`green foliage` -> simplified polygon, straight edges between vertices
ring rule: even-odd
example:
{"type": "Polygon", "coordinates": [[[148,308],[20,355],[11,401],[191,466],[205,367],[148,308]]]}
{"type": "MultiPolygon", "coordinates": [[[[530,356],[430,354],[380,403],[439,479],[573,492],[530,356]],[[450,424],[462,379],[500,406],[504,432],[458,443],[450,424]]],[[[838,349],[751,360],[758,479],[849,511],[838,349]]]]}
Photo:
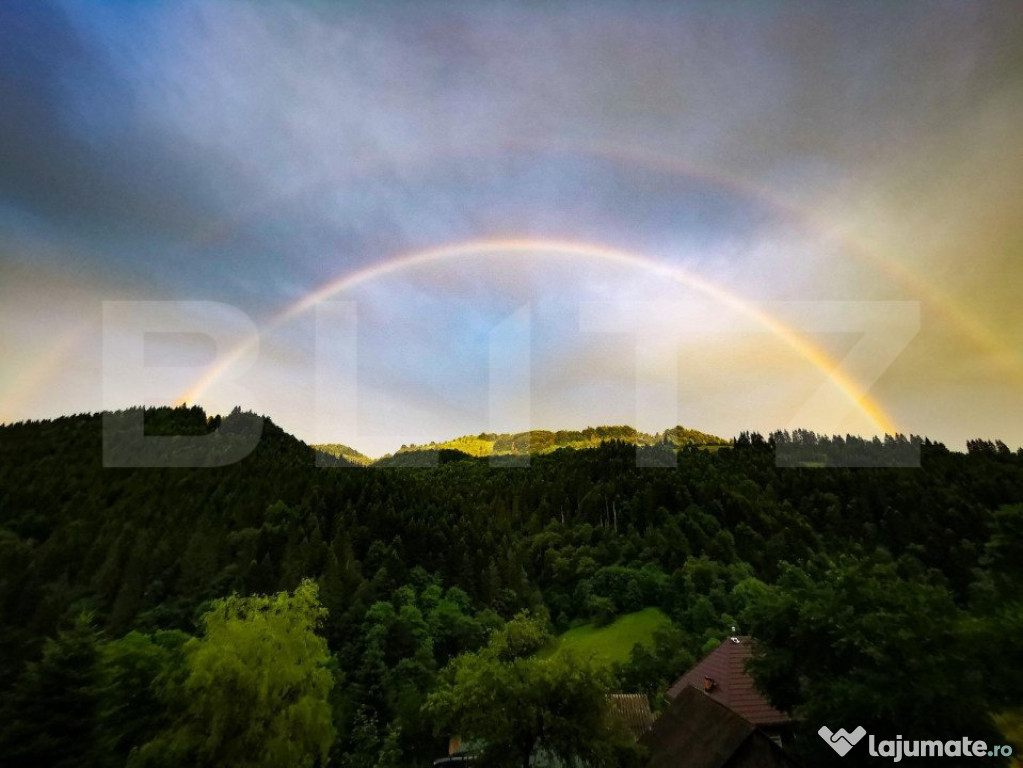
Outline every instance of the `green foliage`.
{"type": "Polygon", "coordinates": [[[688,670],[697,660],[697,656],[690,649],[693,645],[693,639],[683,630],[668,624],[663,624],[654,631],[652,642],[634,644],[626,660],[613,666],[620,691],[645,694],[654,710],[662,709],[668,702],[666,691],[674,681],[688,670]]]}
{"type": "Polygon", "coordinates": [[[616,729],[608,716],[607,695],[612,681],[607,671],[566,653],[544,658],[533,653],[547,635],[541,622],[521,615],[495,636],[484,650],[459,656],[445,670],[439,686],[428,698],[423,709],[436,722],[439,733],[455,733],[485,743],[481,758],[483,766],[529,766],[534,755],[541,754],[558,759],[568,766],[618,766],[631,751],[629,737],[616,729]]]}
{"type": "Polygon", "coordinates": [[[991,536],[984,549],[984,562],[992,576],[996,593],[1000,599],[1019,598],[1019,586],[1023,581],[1023,504],[1014,504],[1002,507],[994,513],[991,522],[991,536]]]}
{"type": "Polygon", "coordinates": [[[314,450],[326,456],[344,460],[354,466],[367,466],[371,464],[373,460],[355,449],[345,445],[333,443],[335,444],[318,444],[310,446],[314,450]]]}
{"type": "Polygon", "coordinates": [[[365,613],[358,635],[360,643],[355,649],[350,678],[354,686],[345,702],[351,709],[343,723],[337,759],[344,761],[344,753],[360,754],[364,764],[368,761],[367,750],[429,754],[434,744],[431,725],[423,721],[420,711],[422,701],[435,684],[436,671],[461,651],[480,648],[490,632],[502,623],[497,615],[487,610],[474,612],[468,594],[457,588],[445,589],[421,569],[412,569],[412,582],[394,590],[389,599],[374,602],[365,613]]]}
{"type": "MultiPolygon", "coordinates": [[[[807,569],[787,565],[777,585],[770,588],[745,612],[744,621],[759,642],[750,670],[776,706],[795,713],[811,734],[801,741],[812,764],[831,764],[837,760],[811,733],[823,723],[855,723],[874,733],[897,733],[910,740],[962,733],[998,742],[998,733],[992,723],[986,664],[974,640],[971,623],[941,581],[911,562],[896,563],[881,552],[871,557],[842,556],[807,569]]],[[[1006,641],[1018,645],[1018,637],[1006,641]]]]}
{"type": "Polygon", "coordinates": [[[512,659],[530,656],[536,653],[550,642],[551,636],[543,620],[530,617],[527,613],[520,613],[491,635],[487,647],[488,651],[501,660],[507,661],[512,659]]]}
{"type": "Polygon", "coordinates": [[[360,708],[355,714],[351,724],[351,730],[348,736],[348,749],[338,757],[336,764],[344,768],[399,768],[404,765],[402,761],[403,754],[400,745],[400,726],[396,723],[382,727],[375,717],[364,708],[360,708]]]}
{"type": "Polygon", "coordinates": [[[561,449],[582,450],[595,448],[606,442],[617,441],[635,445],[648,445],[664,444],[676,447],[719,447],[728,445],[728,441],[716,436],[679,426],[667,430],[662,434],[653,435],[639,432],[634,428],[626,426],[600,426],[577,430],[560,430],[556,432],[540,430],[518,433],[468,435],[437,443],[431,443],[427,446],[403,446],[399,453],[423,453],[429,451],[451,450],[473,457],[522,455],[526,454],[541,455],[561,449]]]}
{"type": "MultiPolygon", "coordinates": [[[[616,686],[656,693],[694,657],[717,644],[734,623],[744,635],[757,628],[741,617],[798,587],[782,562],[804,570],[815,591],[828,585],[822,574],[846,552],[867,563],[877,548],[891,553],[900,579],[876,577],[883,615],[845,616],[838,600],[809,600],[820,613],[792,619],[818,627],[833,624],[861,644],[854,678],[886,686],[896,647],[875,630],[888,612],[916,634],[937,614],[938,638],[922,646],[938,656],[949,637],[948,672],[980,709],[1012,713],[1021,709],[1023,610],[1019,596],[1023,455],[980,440],[965,455],[924,440],[918,469],[779,468],[775,444],[758,435],[740,435],[733,448],[709,451],[700,437],[677,430],[647,437],[623,427],[529,434],[530,466],[494,470],[489,460],[434,446],[436,466],[379,472],[325,469],[311,449],[264,419],[261,440],[243,461],[220,467],[111,469],[102,467],[103,417],[89,415],[0,426],[0,687],[7,692],[0,731],[15,744],[12,758],[30,766],[56,763],[70,746],[39,726],[76,708],[75,764],[123,765],[131,751],[150,744],[188,746],[190,761],[202,738],[184,738],[203,710],[200,689],[185,686],[193,671],[185,638],[203,634],[203,616],[226,595],[279,594],[313,578],[327,614],[320,629],[337,680],[328,700],[336,737],[329,755],[332,765],[427,767],[445,748],[420,706],[441,685],[442,669],[461,654],[479,652],[493,632],[521,612],[555,617],[559,632],[600,619],[608,632],[620,616],[657,608],[671,620],[671,643],[636,644],[623,633],[616,686]],[[81,612],[94,615],[93,653],[54,652],[81,612]],[[642,452],[670,457],[670,469],[637,467],[637,442],[642,452]],[[62,674],[67,686],[49,685],[62,674]]],[[[210,464],[235,442],[247,414],[209,418],[198,408],[145,410],[147,431],[167,437],[211,435],[210,464]]],[[[800,446],[829,455],[839,448],[866,456],[874,442],[800,435],[800,446]]],[[[812,639],[773,631],[768,621],[763,645],[777,655],[812,639]]],[[[900,676],[897,703],[934,700],[934,690],[900,676]]],[[[806,656],[817,681],[841,681],[846,673],[806,656]]],[[[898,455],[904,442],[877,441],[884,455],[898,455]]],[[[525,451],[524,439],[510,435],[505,450],[525,451]]],[[[406,451],[393,458],[414,463],[422,457],[406,451]]],[[[500,435],[480,434],[476,443],[498,442],[500,435]]]]}
{"type": "Polygon", "coordinates": [[[551,656],[570,654],[574,657],[585,659],[599,666],[605,666],[626,662],[635,646],[653,647],[655,637],[660,630],[670,627],[670,619],[658,608],[648,608],[643,610],[621,616],[606,626],[587,624],[573,628],[562,634],[550,648],[546,649],[544,655],[551,656]]]}
{"type": "Polygon", "coordinates": [[[679,448],[692,446],[703,447],[717,447],[728,445],[729,441],[710,434],[680,426],[676,426],[665,431],[663,437],[664,442],[679,448]]]}
{"type": "Polygon", "coordinates": [[[476,436],[463,436],[438,444],[436,448],[455,450],[476,457],[490,456],[493,452],[495,440],[483,438],[476,436]]]}
{"type": "Polygon", "coordinates": [[[185,647],[187,674],[183,687],[183,709],[174,723],[163,733],[142,748],[130,765],[153,766],[185,761],[196,766],[311,766],[325,761],[334,736],[328,699],[332,683],[326,642],[314,631],[326,613],[318,601],[316,585],[306,580],[291,594],[243,598],[235,596],[216,601],[202,619],[203,637],[190,640],[185,647]]]}
{"type": "Polygon", "coordinates": [[[107,642],[102,646],[99,657],[98,691],[99,695],[98,717],[97,752],[105,757],[99,764],[123,766],[131,751],[153,739],[170,724],[167,703],[180,695],[186,672],[184,648],[189,638],[183,633],[175,631],[158,632],[152,636],[133,631],[121,638],[107,642]]]}
{"type": "Polygon", "coordinates": [[[5,766],[32,768],[43,765],[65,768],[87,764],[88,757],[83,755],[94,743],[98,695],[100,638],[89,615],[83,614],[77,617],[73,626],[45,644],[41,660],[29,665],[9,695],[4,697],[3,725],[0,729],[0,750],[5,766]]]}

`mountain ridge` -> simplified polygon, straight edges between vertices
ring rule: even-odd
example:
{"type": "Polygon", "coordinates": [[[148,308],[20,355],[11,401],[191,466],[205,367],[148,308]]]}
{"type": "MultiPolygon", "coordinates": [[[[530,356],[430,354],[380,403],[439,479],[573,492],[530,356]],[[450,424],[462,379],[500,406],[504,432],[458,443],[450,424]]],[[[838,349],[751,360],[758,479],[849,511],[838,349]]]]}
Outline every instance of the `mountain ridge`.
{"type": "Polygon", "coordinates": [[[551,430],[537,429],[515,433],[494,433],[482,432],[475,435],[463,435],[443,441],[433,441],[429,443],[403,445],[397,451],[369,460],[356,450],[340,444],[312,445],[314,449],[355,461],[357,456],[367,459],[367,463],[386,465],[399,457],[418,454],[454,451],[475,458],[545,454],[564,448],[578,450],[597,447],[603,442],[617,440],[638,445],[669,445],[674,448],[695,447],[715,449],[731,445],[732,440],[679,425],[666,429],[662,432],[646,433],[626,425],[599,425],[577,430],[551,430]]]}

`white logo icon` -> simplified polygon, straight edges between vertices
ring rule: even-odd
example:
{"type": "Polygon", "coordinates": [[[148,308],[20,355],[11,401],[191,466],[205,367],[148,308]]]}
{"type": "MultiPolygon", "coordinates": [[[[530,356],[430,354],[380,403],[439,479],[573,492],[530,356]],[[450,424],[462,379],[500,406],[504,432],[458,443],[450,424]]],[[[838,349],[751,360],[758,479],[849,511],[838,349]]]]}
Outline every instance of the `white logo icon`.
{"type": "Polygon", "coordinates": [[[822,726],[817,733],[841,756],[845,756],[852,748],[856,744],[866,735],[866,731],[862,726],[858,726],[854,731],[849,732],[841,728],[836,732],[832,732],[827,726],[822,726]]]}

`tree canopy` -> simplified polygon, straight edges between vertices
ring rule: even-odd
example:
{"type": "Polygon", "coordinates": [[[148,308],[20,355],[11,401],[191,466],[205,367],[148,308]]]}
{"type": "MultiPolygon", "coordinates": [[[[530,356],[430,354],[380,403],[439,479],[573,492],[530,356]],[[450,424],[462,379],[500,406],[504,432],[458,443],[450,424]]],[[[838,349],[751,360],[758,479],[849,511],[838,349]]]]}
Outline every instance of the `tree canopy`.
{"type": "Polygon", "coordinates": [[[565,766],[619,766],[633,754],[629,737],[610,719],[607,698],[612,685],[609,673],[567,653],[545,657],[535,653],[549,641],[543,623],[522,613],[491,637],[489,644],[478,652],[459,655],[442,673],[439,687],[427,699],[425,709],[441,730],[482,742],[482,766],[528,767],[537,753],[556,758],[565,766]]]}
{"type": "Polygon", "coordinates": [[[316,584],[305,580],[292,594],[282,593],[273,596],[231,597],[216,601],[202,617],[203,636],[189,640],[184,649],[187,674],[178,695],[181,711],[167,729],[143,747],[129,763],[134,766],[178,765],[255,767],[288,765],[302,768],[325,763],[334,734],[328,698],[332,684],[326,641],[315,632],[326,612],[318,601],[316,584]]]}
{"type": "MultiPolygon", "coordinates": [[[[110,766],[181,758],[194,764],[257,764],[266,748],[294,764],[357,766],[425,768],[444,752],[450,731],[470,727],[454,721],[458,706],[425,705],[491,674],[526,711],[545,713],[562,694],[581,722],[592,724],[599,691],[642,692],[658,707],[668,684],[736,627],[757,637],[764,654],[760,678],[773,700],[808,718],[872,717],[906,735],[951,720],[1018,734],[1023,708],[1023,607],[1019,595],[1023,509],[1023,452],[978,439],[962,454],[925,439],[862,440],[798,433],[776,436],[740,435],[729,446],[697,446],[701,435],[677,428],[638,448],[635,430],[581,431],[592,446],[536,453],[527,466],[506,467],[447,448],[434,467],[369,469],[314,451],[266,419],[252,454],[235,464],[216,465],[232,429],[220,430],[205,467],[104,467],[102,414],[0,426],[0,688],[0,752],[11,765],[110,766]],[[535,649],[549,636],[650,608],[671,624],[614,669],[599,666],[579,677],[535,649]],[[836,454],[900,456],[918,448],[919,467],[829,467],[836,454]],[[784,438],[796,445],[795,454],[777,455],[784,438]]],[[[211,419],[199,408],[147,409],[146,426],[163,437],[201,436],[244,414],[211,419]]],[[[567,756],[577,732],[544,718],[543,740],[567,756]]],[[[493,744],[527,741],[480,720],[475,730],[493,744]]]]}

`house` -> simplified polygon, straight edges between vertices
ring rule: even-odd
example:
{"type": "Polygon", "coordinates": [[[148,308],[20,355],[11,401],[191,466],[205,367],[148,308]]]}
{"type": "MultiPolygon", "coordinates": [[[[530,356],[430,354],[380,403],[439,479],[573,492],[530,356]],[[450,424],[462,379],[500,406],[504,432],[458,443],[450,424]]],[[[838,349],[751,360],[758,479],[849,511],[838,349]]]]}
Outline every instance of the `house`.
{"type": "Polygon", "coordinates": [[[753,653],[750,637],[732,636],[716,648],[674,683],[667,692],[672,702],[640,740],[650,753],[649,768],[667,768],[677,766],[689,768],[790,768],[797,765],[781,745],[789,740],[791,720],[786,714],[774,708],[758,690],[745,667],[753,653]]]}
{"type": "Polygon", "coordinates": [[[798,764],[773,740],[754,724],[708,694],[688,684],[677,693],[668,707],[640,739],[650,754],[649,768],[792,768],[798,768],[798,764]]]}
{"type": "Polygon", "coordinates": [[[722,643],[674,683],[668,690],[668,698],[675,699],[689,686],[703,692],[710,699],[726,707],[780,743],[788,736],[791,718],[773,707],[757,689],[745,667],[752,654],[751,638],[742,636],[732,636],[722,643]]]}

